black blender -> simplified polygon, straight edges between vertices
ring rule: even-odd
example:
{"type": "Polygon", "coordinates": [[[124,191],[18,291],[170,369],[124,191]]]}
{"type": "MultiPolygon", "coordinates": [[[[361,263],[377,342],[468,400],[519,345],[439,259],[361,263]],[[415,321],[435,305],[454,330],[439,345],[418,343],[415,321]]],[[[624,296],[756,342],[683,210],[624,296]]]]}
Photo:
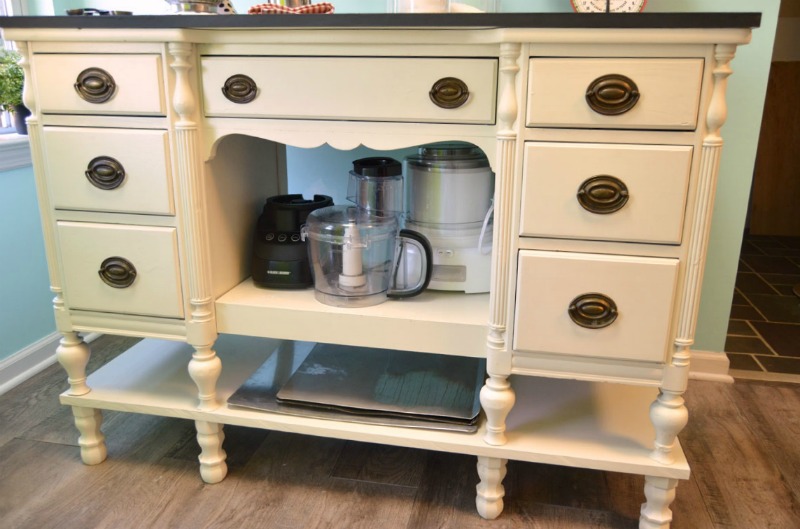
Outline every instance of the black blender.
{"type": "Polygon", "coordinates": [[[301,238],[300,231],[308,216],[314,210],[333,205],[332,197],[325,195],[314,195],[312,199],[306,199],[300,194],[288,194],[268,197],[259,218],[255,235],[252,262],[252,275],[254,283],[261,287],[289,289],[305,288],[313,285],[306,244],[301,238]]]}

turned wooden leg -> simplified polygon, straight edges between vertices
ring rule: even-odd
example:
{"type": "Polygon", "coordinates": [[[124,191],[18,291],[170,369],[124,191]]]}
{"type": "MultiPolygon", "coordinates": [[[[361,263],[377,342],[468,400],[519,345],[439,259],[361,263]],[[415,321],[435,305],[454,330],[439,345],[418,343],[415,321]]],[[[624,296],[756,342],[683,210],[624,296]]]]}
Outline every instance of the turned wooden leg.
{"type": "Polygon", "coordinates": [[[662,389],[650,408],[650,417],[656,431],[656,437],[653,450],[650,455],[651,458],[663,464],[673,464],[675,459],[673,450],[678,435],[688,422],[688,411],[681,393],[666,390],[662,389]]]}
{"type": "Polygon", "coordinates": [[[505,492],[502,482],[506,474],[507,468],[507,460],[505,459],[478,456],[478,460],[477,467],[480,481],[476,488],[477,492],[476,501],[476,505],[479,515],[486,519],[495,519],[502,513],[504,506],[503,499],[505,492]]]}
{"type": "Polygon", "coordinates": [[[669,507],[674,499],[678,480],[674,479],[658,477],[645,476],[645,496],[647,501],[642,505],[640,518],[639,529],[669,529],[672,518],[672,512],[669,507]]]}
{"type": "Polygon", "coordinates": [[[665,369],[658,397],[652,404],[650,408],[650,418],[655,430],[656,436],[653,450],[649,456],[662,464],[673,464],[675,459],[673,451],[678,435],[688,422],[688,413],[683,396],[688,386],[688,378],[690,363],[690,356],[689,347],[691,342],[687,340],[676,340],[677,348],[673,356],[672,361],[665,369]]]}
{"type": "Polygon", "coordinates": [[[224,436],[222,424],[203,421],[195,421],[198,443],[201,449],[201,453],[198,458],[200,463],[200,471],[203,481],[210,484],[217,483],[223,480],[227,474],[226,453],[222,447],[224,436]]]}
{"type": "Polygon", "coordinates": [[[100,410],[92,408],[85,408],[73,406],[72,410],[76,426],[80,434],[78,441],[80,448],[82,461],[88,465],[95,465],[104,461],[107,456],[107,451],[105,443],[105,438],[100,429],[102,422],[102,415],[100,410]]]}
{"type": "Polygon", "coordinates": [[[188,370],[198,389],[198,410],[210,411],[219,407],[219,402],[216,395],[216,384],[222,369],[222,365],[211,345],[205,346],[195,346],[195,351],[188,366],[188,370]]]}
{"type": "Polygon", "coordinates": [[[90,348],[76,332],[64,332],[56,351],[56,358],[68,374],[68,380],[70,387],[66,393],[70,395],[83,395],[92,391],[86,383],[87,374],[86,369],[90,356],[90,348]]]}
{"type": "MultiPolygon", "coordinates": [[[[90,348],[76,332],[65,332],[56,351],[56,358],[68,374],[69,389],[65,392],[70,395],[84,395],[92,391],[86,383],[87,378],[86,369],[90,356],[90,348]]],[[[72,411],[76,427],[80,433],[78,441],[80,447],[82,461],[88,465],[94,465],[103,462],[107,456],[105,437],[100,430],[102,422],[102,415],[99,409],[72,406],[72,411]]]]}
{"type": "Polygon", "coordinates": [[[504,445],[507,440],[505,434],[507,417],[513,407],[515,400],[515,394],[506,376],[490,375],[480,392],[480,401],[486,416],[486,432],[483,440],[489,445],[504,445]]]}

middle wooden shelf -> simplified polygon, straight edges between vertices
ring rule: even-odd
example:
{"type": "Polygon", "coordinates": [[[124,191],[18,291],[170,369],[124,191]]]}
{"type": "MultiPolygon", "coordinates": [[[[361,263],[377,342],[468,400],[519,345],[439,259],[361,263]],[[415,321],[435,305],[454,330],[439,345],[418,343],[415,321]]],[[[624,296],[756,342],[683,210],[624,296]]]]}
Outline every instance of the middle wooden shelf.
{"type": "Polygon", "coordinates": [[[489,294],[466,294],[455,292],[427,291],[413,298],[386,302],[375,306],[359,308],[338,308],[323,304],[315,299],[313,289],[293,290],[264,289],[256,287],[249,278],[218,298],[215,305],[218,332],[293,340],[300,340],[356,346],[375,347],[485,358],[487,326],[489,315],[489,294]]]}

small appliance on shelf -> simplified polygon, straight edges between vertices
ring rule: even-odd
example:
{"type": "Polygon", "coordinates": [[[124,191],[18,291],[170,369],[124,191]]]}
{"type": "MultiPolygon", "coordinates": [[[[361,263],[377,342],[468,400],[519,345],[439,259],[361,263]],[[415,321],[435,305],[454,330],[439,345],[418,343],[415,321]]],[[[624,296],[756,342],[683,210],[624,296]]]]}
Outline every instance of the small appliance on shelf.
{"type": "Polygon", "coordinates": [[[467,143],[453,142],[431,144],[420,147],[417,155],[407,157],[405,161],[406,201],[406,227],[422,234],[430,241],[433,249],[433,268],[430,289],[481,293],[488,292],[490,287],[494,177],[485,154],[479,149],[467,143]]]}
{"type": "Polygon", "coordinates": [[[347,199],[361,209],[371,214],[383,217],[390,216],[402,216],[404,194],[402,167],[402,163],[390,157],[369,157],[353,161],[353,168],[349,174],[349,179],[347,199]]]}
{"type": "Polygon", "coordinates": [[[306,244],[301,238],[301,228],[312,211],[333,205],[332,197],[325,195],[314,195],[312,199],[306,199],[300,194],[288,194],[268,197],[259,218],[255,236],[252,261],[252,278],[257,286],[273,288],[305,288],[313,285],[306,244]]]}
{"type": "Polygon", "coordinates": [[[412,297],[420,293],[427,287],[431,277],[431,246],[425,237],[413,231],[401,229],[403,206],[402,164],[395,159],[383,157],[372,157],[354,161],[347,197],[354,205],[328,207],[316,210],[309,215],[303,230],[303,238],[308,240],[309,260],[312,264],[316,299],[325,304],[340,307],[362,307],[380,304],[388,299],[412,297]]]}

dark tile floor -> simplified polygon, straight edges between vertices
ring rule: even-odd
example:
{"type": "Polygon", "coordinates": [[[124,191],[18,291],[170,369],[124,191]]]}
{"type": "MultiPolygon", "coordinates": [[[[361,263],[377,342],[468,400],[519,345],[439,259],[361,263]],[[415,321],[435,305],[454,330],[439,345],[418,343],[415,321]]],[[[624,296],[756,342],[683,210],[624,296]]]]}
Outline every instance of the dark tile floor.
{"type": "Polygon", "coordinates": [[[743,242],[725,348],[732,370],[766,373],[800,375],[800,237],[758,236],[746,234],[743,242]]]}

